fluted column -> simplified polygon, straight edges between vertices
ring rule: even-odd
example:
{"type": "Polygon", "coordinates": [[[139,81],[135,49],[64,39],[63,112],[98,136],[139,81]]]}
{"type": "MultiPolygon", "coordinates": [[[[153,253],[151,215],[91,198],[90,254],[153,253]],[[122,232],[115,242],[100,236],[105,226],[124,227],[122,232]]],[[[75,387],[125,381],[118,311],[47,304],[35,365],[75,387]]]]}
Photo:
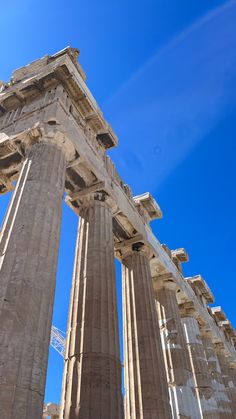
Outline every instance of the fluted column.
{"type": "Polygon", "coordinates": [[[227,419],[232,417],[231,413],[230,400],[228,397],[225,386],[223,381],[222,374],[217,356],[212,338],[210,334],[210,330],[204,328],[200,330],[202,332],[201,336],[204,348],[206,358],[208,366],[208,371],[210,375],[211,379],[211,384],[217,404],[219,418],[223,419],[227,419]]]}
{"type": "Polygon", "coordinates": [[[165,370],[159,330],[151,275],[148,256],[143,246],[138,244],[123,252],[122,266],[123,294],[123,306],[124,344],[125,394],[125,415],[126,419],[167,419],[171,418],[171,414],[165,370]]]}
{"type": "Polygon", "coordinates": [[[230,405],[231,413],[231,417],[236,417],[236,375],[235,368],[233,371],[230,367],[230,361],[226,356],[223,351],[221,347],[217,347],[217,357],[220,365],[222,378],[223,382],[225,386],[227,395],[230,402],[229,405],[230,405]]]}
{"type": "Polygon", "coordinates": [[[181,322],[181,318],[176,295],[177,286],[172,276],[168,274],[164,274],[153,278],[155,293],[156,304],[158,316],[163,350],[164,356],[172,410],[172,414],[173,418],[188,418],[197,419],[201,418],[193,377],[188,351],[181,322]]]}
{"type": "Polygon", "coordinates": [[[3,227],[0,246],[1,255],[0,268],[0,403],[1,419],[42,419],[43,403],[51,325],[60,230],[61,218],[61,206],[64,189],[66,161],[63,151],[54,144],[43,142],[34,145],[30,148],[23,164],[21,172],[3,227]]]}
{"type": "Polygon", "coordinates": [[[79,231],[76,252],[68,325],[67,345],[65,357],[65,363],[62,394],[61,411],[60,417],[64,419],[123,419],[123,407],[121,389],[121,365],[119,351],[119,346],[114,257],[114,249],[111,211],[106,201],[105,194],[98,193],[85,199],[80,211],[79,231]]]}
{"type": "Polygon", "coordinates": [[[203,344],[201,339],[199,326],[196,318],[194,309],[191,309],[184,312],[182,319],[183,328],[184,328],[185,337],[189,353],[192,370],[195,383],[195,387],[198,397],[198,401],[201,414],[203,419],[214,419],[219,418],[217,405],[212,387],[211,378],[208,369],[207,361],[205,356],[203,344]]]}

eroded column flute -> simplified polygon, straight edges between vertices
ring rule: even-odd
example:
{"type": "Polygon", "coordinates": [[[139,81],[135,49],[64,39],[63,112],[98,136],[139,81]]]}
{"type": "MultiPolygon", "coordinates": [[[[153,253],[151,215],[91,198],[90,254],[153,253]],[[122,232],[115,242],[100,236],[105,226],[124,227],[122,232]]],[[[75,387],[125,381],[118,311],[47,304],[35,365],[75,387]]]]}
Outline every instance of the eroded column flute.
{"type": "Polygon", "coordinates": [[[138,243],[129,248],[122,251],[123,255],[122,259],[123,303],[124,310],[123,319],[124,328],[125,378],[125,415],[126,419],[171,419],[171,414],[165,370],[159,330],[150,268],[148,250],[141,244],[138,243]]]}
{"type": "Polygon", "coordinates": [[[1,242],[0,284],[0,406],[2,419],[42,419],[42,413],[51,325],[60,230],[62,198],[64,192],[66,160],[63,150],[50,142],[44,141],[31,146],[28,150],[15,191],[4,223],[1,242]]]}
{"type": "Polygon", "coordinates": [[[195,384],[195,388],[198,396],[198,401],[202,419],[218,419],[219,417],[217,405],[212,387],[211,378],[208,370],[208,366],[204,351],[203,343],[202,343],[199,326],[197,318],[197,314],[194,309],[194,308],[186,306],[184,310],[182,306],[182,322],[190,359],[195,384]]]}
{"type": "Polygon", "coordinates": [[[85,198],[80,209],[80,217],[79,230],[75,261],[73,282],[68,324],[68,331],[62,394],[61,413],[61,419],[123,419],[123,406],[121,390],[121,365],[119,351],[118,327],[114,257],[114,247],[112,225],[112,214],[104,193],[95,193],[85,198]]]}
{"type": "Polygon", "coordinates": [[[197,419],[201,418],[200,412],[197,399],[188,351],[181,322],[180,312],[176,296],[177,286],[171,274],[163,274],[153,278],[154,289],[162,343],[165,362],[171,402],[173,418],[193,418],[197,419]]]}

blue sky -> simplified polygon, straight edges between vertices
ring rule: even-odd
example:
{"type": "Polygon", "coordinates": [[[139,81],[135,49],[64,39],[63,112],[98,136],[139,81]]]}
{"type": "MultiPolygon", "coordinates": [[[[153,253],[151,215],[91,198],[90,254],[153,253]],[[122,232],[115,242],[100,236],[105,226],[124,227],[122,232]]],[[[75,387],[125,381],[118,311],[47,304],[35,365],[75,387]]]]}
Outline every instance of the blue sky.
{"type": "MultiPolygon", "coordinates": [[[[217,305],[221,305],[236,328],[235,303],[236,284],[235,251],[236,215],[235,172],[236,142],[236,34],[235,30],[236,14],[236,1],[190,0],[134,0],[114,2],[106,0],[38,1],[13,1],[1,3],[0,28],[0,80],[8,80],[12,70],[46,54],[51,54],[69,45],[81,49],[80,61],[87,74],[87,83],[119,138],[119,146],[110,153],[120,173],[136,194],[150,191],[159,203],[164,213],[164,219],[153,222],[152,226],[159,240],[167,244],[170,248],[185,247],[189,253],[190,261],[184,268],[186,277],[201,273],[210,286],[215,296],[217,305]]],[[[68,207],[64,205],[55,308],[53,323],[62,330],[66,330],[67,312],[72,272],[77,219],[68,207]]],[[[46,396],[47,401],[59,402],[63,359],[51,349],[46,396]]],[[[0,199],[0,221],[4,216],[9,196],[0,199]]],[[[120,301],[120,267],[117,266],[118,295],[120,301]]]]}

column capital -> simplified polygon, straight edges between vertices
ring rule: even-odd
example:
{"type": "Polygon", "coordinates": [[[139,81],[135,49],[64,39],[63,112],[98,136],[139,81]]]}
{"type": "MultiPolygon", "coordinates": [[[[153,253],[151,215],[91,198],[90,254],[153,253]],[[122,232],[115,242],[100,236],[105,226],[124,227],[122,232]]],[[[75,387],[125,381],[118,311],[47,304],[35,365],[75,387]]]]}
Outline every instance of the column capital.
{"type": "Polygon", "coordinates": [[[175,281],[174,275],[171,273],[164,273],[166,274],[157,275],[152,277],[153,281],[153,286],[155,291],[157,291],[161,289],[168,289],[177,292],[178,288],[178,286],[175,281]]]}
{"type": "Polygon", "coordinates": [[[235,373],[236,371],[236,363],[234,359],[229,358],[229,368],[233,370],[234,370],[235,373]]]}
{"type": "Polygon", "coordinates": [[[226,356],[224,355],[226,355],[225,348],[223,342],[217,342],[214,344],[215,348],[215,349],[218,355],[226,356]]]}
{"type": "Polygon", "coordinates": [[[105,190],[99,190],[97,191],[91,192],[77,199],[78,207],[78,214],[79,216],[83,216],[84,212],[87,211],[88,208],[96,206],[100,206],[106,207],[110,212],[112,216],[114,213],[114,203],[112,199],[105,190]]]}
{"type": "Polygon", "coordinates": [[[190,317],[194,318],[198,321],[200,316],[199,315],[199,314],[194,306],[193,302],[192,301],[188,301],[179,305],[181,317],[190,317]]]}
{"type": "Polygon", "coordinates": [[[31,147],[36,143],[45,143],[50,144],[56,146],[62,150],[65,155],[67,162],[71,162],[75,160],[78,156],[74,146],[70,140],[66,136],[63,132],[59,130],[57,125],[54,126],[43,124],[35,127],[30,130],[31,134],[31,141],[25,142],[25,150],[26,154],[30,151],[31,147]]]}
{"type": "Polygon", "coordinates": [[[106,192],[101,190],[102,191],[97,191],[91,192],[86,195],[80,197],[78,200],[81,209],[88,207],[97,203],[108,203],[109,197],[106,192]]]}
{"type": "Polygon", "coordinates": [[[150,260],[153,256],[153,252],[147,244],[138,236],[136,237],[138,238],[133,238],[129,240],[127,240],[125,246],[121,243],[117,243],[115,246],[115,251],[116,257],[122,261],[126,259],[131,256],[137,255],[141,255],[146,256],[150,260]]]}
{"type": "Polygon", "coordinates": [[[81,215],[81,211],[97,202],[102,202],[109,207],[114,217],[117,211],[117,207],[116,203],[113,199],[108,192],[105,182],[101,181],[98,181],[94,183],[84,187],[81,189],[67,195],[65,201],[74,211],[75,209],[79,216],[81,215]]]}
{"type": "Polygon", "coordinates": [[[212,340],[213,336],[212,330],[209,324],[202,325],[201,323],[200,328],[200,330],[203,337],[207,338],[212,340]]]}
{"type": "Polygon", "coordinates": [[[15,136],[5,136],[4,142],[8,148],[16,151],[23,157],[27,156],[30,152],[31,149],[35,144],[44,143],[52,144],[63,150],[67,163],[75,160],[77,154],[74,146],[70,140],[68,139],[63,131],[58,129],[58,125],[50,125],[41,123],[37,123],[32,126],[24,131],[20,133],[15,136]]]}
{"type": "Polygon", "coordinates": [[[217,354],[218,357],[222,357],[222,361],[223,360],[226,362],[228,362],[228,358],[229,356],[227,351],[226,350],[223,342],[215,342],[214,344],[215,350],[217,354]]]}

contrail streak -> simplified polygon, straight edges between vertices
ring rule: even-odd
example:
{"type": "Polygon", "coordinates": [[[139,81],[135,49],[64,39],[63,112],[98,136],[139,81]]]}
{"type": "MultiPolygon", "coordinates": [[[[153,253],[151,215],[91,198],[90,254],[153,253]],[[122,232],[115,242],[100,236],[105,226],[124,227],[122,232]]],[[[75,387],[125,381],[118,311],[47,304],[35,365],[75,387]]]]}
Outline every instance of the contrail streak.
{"type": "Polygon", "coordinates": [[[136,71],[134,73],[128,80],[124,82],[110,98],[108,98],[104,105],[110,104],[116,97],[132,83],[136,80],[155,62],[160,59],[163,55],[171,50],[183,42],[190,35],[200,28],[213,20],[226,11],[230,10],[236,6],[236,0],[232,0],[222,6],[216,8],[205,15],[195,22],[190,26],[184,30],[166,45],[159,50],[154,54],[136,71]]]}

